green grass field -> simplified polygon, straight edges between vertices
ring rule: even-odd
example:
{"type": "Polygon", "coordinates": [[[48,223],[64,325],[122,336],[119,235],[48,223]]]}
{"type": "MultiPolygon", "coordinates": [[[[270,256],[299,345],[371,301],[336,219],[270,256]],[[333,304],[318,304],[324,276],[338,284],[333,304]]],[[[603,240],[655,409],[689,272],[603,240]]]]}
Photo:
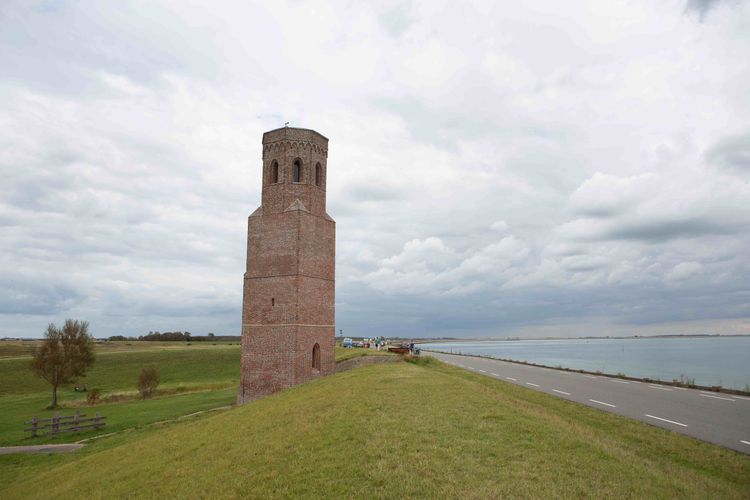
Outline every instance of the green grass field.
{"type": "Polygon", "coordinates": [[[41,456],[0,456],[0,498],[137,497],[442,497],[485,498],[489,497],[746,498],[750,495],[750,457],[634,421],[432,361],[369,366],[317,380],[234,409],[205,414],[191,419],[132,430],[100,439],[74,454],[41,456]]]}
{"type": "MultiPolygon", "coordinates": [[[[86,384],[89,389],[100,388],[104,398],[118,396],[121,401],[99,404],[92,407],[85,404],[86,393],[73,392],[73,384],[68,384],[57,389],[62,415],[72,414],[77,409],[89,416],[98,411],[107,417],[107,429],[64,435],[53,439],[44,437],[33,439],[23,431],[23,423],[35,415],[40,418],[50,418],[56,411],[45,409],[51,399],[51,388],[45,381],[34,376],[28,369],[29,357],[7,356],[0,361],[0,446],[33,444],[51,442],[72,442],[99,434],[115,432],[234,403],[239,381],[240,347],[237,343],[129,342],[112,342],[95,346],[97,358],[92,368],[80,382],[86,384]],[[160,394],[154,399],[143,401],[138,398],[135,386],[140,370],[146,366],[158,366],[161,375],[160,394]]],[[[337,360],[366,355],[373,352],[363,349],[336,349],[337,360]]],[[[28,348],[28,342],[2,342],[6,352],[18,352],[28,348]]]]}
{"type": "MultiPolygon", "coordinates": [[[[239,376],[240,347],[236,344],[204,344],[150,345],[155,343],[141,342],[129,349],[96,351],[97,358],[92,368],[80,382],[85,383],[89,389],[100,388],[105,398],[114,394],[124,396],[125,402],[101,404],[92,407],[78,406],[85,402],[86,393],[73,392],[73,383],[60,387],[58,391],[62,414],[72,414],[77,408],[88,415],[98,411],[107,417],[106,430],[65,435],[57,438],[53,442],[68,442],[107,432],[113,432],[216,407],[232,404],[235,400],[239,376]],[[172,394],[145,401],[137,399],[135,384],[143,366],[158,366],[162,380],[159,389],[172,394]]],[[[43,419],[52,416],[54,412],[45,409],[51,399],[51,387],[44,381],[34,376],[27,368],[30,357],[0,359],[0,434],[0,445],[18,445],[53,441],[49,438],[32,439],[23,429],[23,421],[30,420],[33,414],[43,419]]]]}
{"type": "MultiPolygon", "coordinates": [[[[222,346],[239,345],[238,342],[228,342],[222,341],[210,342],[192,342],[142,341],[116,341],[112,342],[97,342],[94,346],[97,353],[110,352],[128,352],[150,350],[160,350],[169,349],[180,350],[186,347],[217,346],[222,346]]],[[[29,340],[21,340],[19,341],[0,341],[0,359],[7,358],[30,356],[35,348],[39,345],[39,341],[29,340]]]]}

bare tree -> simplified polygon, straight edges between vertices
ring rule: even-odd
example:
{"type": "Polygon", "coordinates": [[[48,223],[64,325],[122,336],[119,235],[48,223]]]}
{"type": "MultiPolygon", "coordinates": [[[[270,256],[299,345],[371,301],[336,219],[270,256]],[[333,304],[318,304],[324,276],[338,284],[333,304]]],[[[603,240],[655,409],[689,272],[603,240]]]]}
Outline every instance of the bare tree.
{"type": "Polygon", "coordinates": [[[88,322],[68,319],[60,330],[52,323],[48,326],[42,345],[34,350],[30,368],[36,375],[42,378],[52,385],[52,400],[49,407],[53,408],[57,406],[57,390],[60,385],[71,382],[78,377],[85,376],[85,372],[94,362],[92,339],[88,334],[88,322]]]}

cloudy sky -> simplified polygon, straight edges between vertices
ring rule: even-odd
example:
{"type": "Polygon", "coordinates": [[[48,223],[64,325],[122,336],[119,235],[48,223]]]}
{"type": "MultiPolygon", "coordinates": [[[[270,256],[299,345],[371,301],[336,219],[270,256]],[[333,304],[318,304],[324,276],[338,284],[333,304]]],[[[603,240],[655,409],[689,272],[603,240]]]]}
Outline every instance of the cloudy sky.
{"type": "Polygon", "coordinates": [[[90,320],[95,336],[174,330],[239,334],[247,217],[260,203],[261,134],[284,124],[315,129],[330,138],[328,211],[337,221],[337,327],[349,335],[477,336],[520,337],[750,331],[750,2],[710,0],[467,2],[436,1],[352,2],[110,2],[2,0],[0,10],[0,336],[40,336],[48,323],[70,317],[90,320]]]}

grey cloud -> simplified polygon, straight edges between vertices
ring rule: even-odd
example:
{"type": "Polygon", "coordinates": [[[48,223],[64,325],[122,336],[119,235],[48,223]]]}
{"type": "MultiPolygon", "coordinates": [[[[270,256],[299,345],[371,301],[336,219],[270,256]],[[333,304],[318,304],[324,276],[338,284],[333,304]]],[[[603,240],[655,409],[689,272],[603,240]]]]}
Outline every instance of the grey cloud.
{"type": "Polygon", "coordinates": [[[706,154],[706,161],[728,169],[734,170],[739,172],[750,173],[750,133],[746,133],[725,138],[709,149],[706,154]]]}
{"type": "Polygon", "coordinates": [[[53,315],[62,313],[81,301],[84,296],[73,286],[49,283],[39,279],[31,280],[18,276],[13,279],[5,278],[0,283],[0,314],[23,315],[53,315]]]}
{"type": "Polygon", "coordinates": [[[685,12],[694,12],[698,15],[700,20],[703,21],[710,10],[715,7],[720,3],[726,0],[687,0],[685,8],[685,12]]]}
{"type": "Polygon", "coordinates": [[[204,51],[198,49],[200,44],[210,44],[210,40],[197,31],[178,24],[178,19],[157,6],[119,4],[116,14],[100,5],[78,5],[74,2],[44,3],[36,6],[28,2],[5,2],[0,18],[0,64],[3,68],[3,80],[15,80],[51,93],[72,94],[88,98],[109,92],[95,74],[106,71],[127,76],[135,81],[154,85],[159,83],[163,74],[171,72],[187,72],[210,75],[213,64],[210,57],[203,57],[204,51]],[[170,38],[176,36],[181,39],[179,44],[171,43],[170,38]]]}
{"type": "Polygon", "coordinates": [[[739,226],[729,223],[723,224],[717,221],[703,220],[696,218],[689,219],[661,220],[642,220],[616,224],[610,230],[603,234],[604,238],[628,240],[635,240],[647,242],[662,242],[678,238],[695,238],[710,235],[726,235],[745,231],[745,226],[739,226]]]}
{"type": "MultiPolygon", "coordinates": [[[[6,333],[40,335],[48,321],[73,316],[90,320],[97,335],[171,329],[239,333],[247,216],[260,199],[260,133],[289,119],[330,136],[328,211],[337,221],[337,325],[350,335],[525,335],[529,326],[550,326],[557,335],[573,335],[599,324],[641,331],[661,322],[747,317],[747,281],[748,216],[745,184],[713,167],[748,172],[746,134],[716,142],[717,133],[746,126],[724,90],[739,87],[747,68],[734,56],[747,51],[747,33],[724,24],[713,30],[697,30],[693,23],[671,23],[685,4],[655,7],[647,1],[628,22],[605,27],[554,1],[538,4],[548,22],[542,30],[529,30],[540,14],[519,2],[485,10],[425,3],[367,7],[344,2],[322,10],[314,23],[303,5],[274,2],[246,7],[217,0],[209,9],[199,4],[122,3],[117,5],[46,2],[37,11],[22,2],[0,1],[0,225],[0,311],[6,333]],[[404,255],[406,243],[437,237],[447,248],[404,255]],[[702,161],[676,138],[686,133],[695,144],[715,144],[702,161]],[[603,173],[573,197],[574,191],[596,172],[603,173]]],[[[690,2],[689,16],[705,16],[721,2],[690,2]]]]}
{"type": "Polygon", "coordinates": [[[409,12],[410,6],[410,2],[403,2],[382,13],[379,17],[379,19],[382,25],[392,36],[397,37],[402,35],[412,25],[413,20],[409,12]]]}

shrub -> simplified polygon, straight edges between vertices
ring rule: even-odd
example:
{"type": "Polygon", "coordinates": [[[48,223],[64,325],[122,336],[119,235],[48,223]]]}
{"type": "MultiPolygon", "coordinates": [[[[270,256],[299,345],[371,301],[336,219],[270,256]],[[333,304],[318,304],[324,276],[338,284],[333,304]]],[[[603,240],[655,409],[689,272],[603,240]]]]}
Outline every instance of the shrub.
{"type": "Polygon", "coordinates": [[[414,356],[410,354],[407,354],[403,356],[404,361],[418,365],[423,366],[430,366],[435,365],[438,363],[436,359],[432,357],[428,356],[414,356]]]}
{"type": "Polygon", "coordinates": [[[87,402],[89,405],[93,405],[97,404],[100,400],[101,396],[101,390],[97,388],[95,388],[88,392],[87,397],[87,402]]]}
{"type": "Polygon", "coordinates": [[[160,382],[160,377],[158,368],[154,367],[144,367],[139,376],[137,388],[143,399],[146,399],[152,396],[160,382]]]}

